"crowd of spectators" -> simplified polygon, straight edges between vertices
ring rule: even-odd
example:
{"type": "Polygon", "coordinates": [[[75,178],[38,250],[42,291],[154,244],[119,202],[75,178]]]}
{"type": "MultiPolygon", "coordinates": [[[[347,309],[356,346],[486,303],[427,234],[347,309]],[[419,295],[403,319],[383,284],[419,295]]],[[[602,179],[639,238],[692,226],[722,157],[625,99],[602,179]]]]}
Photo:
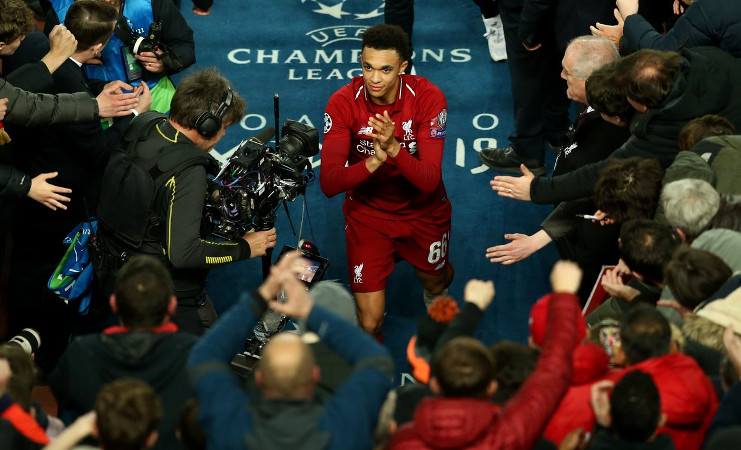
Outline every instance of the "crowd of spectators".
{"type": "MultiPolygon", "coordinates": [[[[711,0],[674,4],[678,19],[657,21],[633,0],[617,0],[616,26],[602,25],[605,7],[569,21],[568,1],[506,1],[493,13],[490,2],[478,1],[487,29],[503,25],[507,51],[491,58],[509,60],[516,106],[516,129],[510,147],[483,151],[480,159],[491,168],[512,174],[492,178],[491,189],[505,198],[555,205],[537,233],[504,235],[509,242],[485,250],[491,263],[514,264],[554,241],[562,257],[550,273],[551,293],[535,301],[530,311],[528,344],[504,341],[487,346],[473,335],[497,292],[492,281],[468,280],[459,303],[443,291],[453,278],[450,267],[406,349],[416,383],[393,387],[394,364],[389,350],[375,335],[384,316],[382,307],[370,326],[362,303],[339,283],[321,281],[308,290],[298,276],[307,265],[298,252],[288,252],[271,267],[261,285],[243,294],[221,318],[205,314],[205,278],[210,266],[261,255],[275,244],[275,230],[247,234],[225,243],[206,242],[195,230],[186,236],[172,232],[172,217],[191,217],[175,184],[202,203],[212,160],[203,155],[244,112],[244,101],[215,69],[188,75],[177,89],[167,77],[196,62],[192,32],[172,0],[92,0],[33,2],[47,17],[48,35],[34,29],[33,14],[22,0],[0,0],[0,119],[9,127],[0,136],[15,158],[0,165],[1,232],[13,235],[8,338],[24,328],[37,328],[44,344],[40,348],[20,337],[0,345],[0,449],[284,449],[437,449],[621,448],[664,449],[734,448],[741,440],[741,185],[737,174],[741,167],[741,63],[737,58],[737,10],[711,0]],[[172,194],[150,200],[169,220],[166,233],[158,222],[140,233],[153,250],[100,267],[111,270],[103,299],[85,319],[46,290],[48,276],[68,248],[60,244],[69,230],[96,210],[101,191],[103,169],[114,175],[127,161],[109,159],[122,142],[145,142],[141,155],[167,148],[198,156],[163,167],[162,159],[150,159],[172,194]],[[230,365],[268,310],[298,322],[298,331],[271,335],[246,381],[230,365]],[[139,74],[121,66],[127,35],[120,33],[122,13],[135,29],[162,20],[164,46],[131,56],[139,74]],[[39,404],[34,388],[47,384],[58,407],[56,417],[39,404]],[[556,23],[569,27],[534,27],[552,2],[557,6],[556,23]],[[566,129],[564,98],[581,105],[575,121],[566,129]],[[559,154],[549,178],[542,152],[549,143],[559,154]],[[192,300],[184,306],[182,285],[194,282],[192,300]],[[10,226],[15,210],[35,220],[10,226]],[[603,300],[589,294],[597,284],[606,294],[603,300]],[[147,139],[130,136],[146,123],[147,139]],[[537,95],[542,109],[524,111],[537,95]],[[539,116],[531,131],[521,122],[539,116]],[[552,65],[561,58],[560,79],[552,65]]],[[[395,121],[379,108],[365,137],[376,159],[354,158],[364,177],[401,154],[400,162],[382,167],[390,178],[418,160],[395,140],[395,121]]],[[[365,46],[364,72],[385,70],[384,78],[393,88],[406,69],[409,50],[365,46]]],[[[429,137],[445,138],[445,97],[420,77],[404,74],[406,82],[432,89],[442,108],[429,137]]],[[[402,30],[384,24],[369,33],[379,41],[402,30]]],[[[379,89],[365,95],[395,102],[397,89],[379,89]]],[[[193,1],[195,14],[208,14],[212,0],[193,1]]],[[[110,242],[124,234],[107,223],[110,242]]],[[[109,207],[127,211],[123,195],[109,207]]]]}

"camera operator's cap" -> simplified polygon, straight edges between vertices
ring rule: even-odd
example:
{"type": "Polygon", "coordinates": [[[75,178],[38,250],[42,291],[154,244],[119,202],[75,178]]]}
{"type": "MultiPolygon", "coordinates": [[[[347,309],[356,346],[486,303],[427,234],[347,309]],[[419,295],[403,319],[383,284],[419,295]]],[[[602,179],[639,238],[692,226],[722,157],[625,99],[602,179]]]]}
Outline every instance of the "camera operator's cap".
{"type": "MultiPolygon", "coordinates": [[[[542,347],[544,342],[546,329],[548,306],[551,296],[551,294],[547,294],[540,298],[532,307],[530,311],[529,322],[529,331],[535,345],[542,347]]],[[[578,342],[582,342],[586,334],[586,323],[583,316],[579,313],[578,324],[578,342]]]]}
{"type": "MultiPolygon", "coordinates": [[[[313,299],[316,305],[319,305],[339,316],[343,319],[355,325],[358,325],[357,312],[356,304],[354,298],[347,288],[335,281],[325,280],[314,284],[310,289],[309,294],[313,299]]],[[[300,334],[302,334],[308,331],[305,321],[298,321],[297,328],[300,334]]]]}

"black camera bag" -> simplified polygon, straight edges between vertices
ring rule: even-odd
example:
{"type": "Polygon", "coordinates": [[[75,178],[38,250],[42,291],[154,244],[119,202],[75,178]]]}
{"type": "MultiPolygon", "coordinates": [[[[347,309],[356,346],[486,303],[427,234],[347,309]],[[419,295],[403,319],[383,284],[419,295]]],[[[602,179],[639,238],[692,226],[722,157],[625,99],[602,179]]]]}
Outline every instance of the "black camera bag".
{"type": "Polygon", "coordinates": [[[166,115],[153,111],[142,113],[132,121],[125,133],[119,148],[112,154],[104,174],[97,217],[105,232],[105,237],[112,237],[117,247],[122,247],[134,251],[139,249],[145,239],[160,241],[160,224],[162,220],[153,212],[158,193],[168,179],[188,168],[198,165],[203,165],[210,171],[218,169],[216,161],[204,151],[190,143],[175,143],[159,148],[145,150],[140,144],[148,139],[156,124],[166,120],[166,115]]]}

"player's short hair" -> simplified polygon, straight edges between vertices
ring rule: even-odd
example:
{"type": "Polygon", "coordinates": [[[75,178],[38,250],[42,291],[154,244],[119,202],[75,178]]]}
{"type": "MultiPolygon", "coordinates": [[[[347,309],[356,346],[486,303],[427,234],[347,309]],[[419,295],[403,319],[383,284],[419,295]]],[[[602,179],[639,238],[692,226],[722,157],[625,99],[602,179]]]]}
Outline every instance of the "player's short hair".
{"type": "Polygon", "coordinates": [[[403,61],[407,61],[411,60],[411,48],[407,34],[402,28],[397,25],[380,24],[371,27],[364,31],[362,38],[362,48],[371,48],[377,50],[394,50],[399,54],[403,61]]]}

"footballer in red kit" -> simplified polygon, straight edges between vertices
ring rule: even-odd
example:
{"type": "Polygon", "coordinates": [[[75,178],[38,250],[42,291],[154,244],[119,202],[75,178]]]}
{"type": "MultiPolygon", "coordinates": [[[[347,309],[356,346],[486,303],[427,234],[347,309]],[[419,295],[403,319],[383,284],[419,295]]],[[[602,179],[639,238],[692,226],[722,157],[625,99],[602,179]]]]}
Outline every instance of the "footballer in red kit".
{"type": "Polygon", "coordinates": [[[396,260],[405,260],[412,264],[426,292],[426,298],[442,293],[453,280],[453,270],[448,260],[451,216],[451,208],[441,176],[441,168],[446,131],[447,105],[443,93],[427,79],[403,73],[408,64],[403,56],[408,54],[408,38],[399,26],[377,25],[364,31],[361,58],[364,73],[333,94],[326,107],[324,118],[324,138],[321,155],[320,182],[322,190],[329,198],[346,191],[343,209],[346,220],[345,227],[350,287],[356,298],[360,323],[366,331],[375,334],[380,330],[385,310],[385,285],[396,260]]]}

